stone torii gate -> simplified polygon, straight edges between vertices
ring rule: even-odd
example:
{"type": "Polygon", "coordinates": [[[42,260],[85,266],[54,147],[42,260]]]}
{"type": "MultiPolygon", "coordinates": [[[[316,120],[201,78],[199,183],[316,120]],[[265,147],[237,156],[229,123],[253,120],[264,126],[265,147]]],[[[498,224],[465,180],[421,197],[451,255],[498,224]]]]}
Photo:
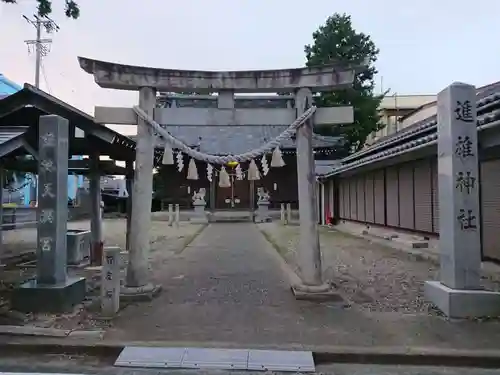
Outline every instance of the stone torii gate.
{"type": "MultiPolygon", "coordinates": [[[[139,91],[139,108],[160,125],[208,125],[212,124],[229,125],[249,125],[256,124],[278,125],[291,124],[313,105],[313,92],[329,91],[351,87],[356,73],[360,67],[346,64],[334,64],[320,67],[274,70],[246,71],[195,71],[162,69],[125,65],[79,57],[81,69],[94,76],[96,84],[104,88],[139,91]],[[218,92],[218,108],[156,108],[156,91],[177,92],[189,92],[203,94],[218,92]],[[238,93],[269,93],[286,92],[294,94],[295,108],[272,109],[268,108],[244,109],[234,108],[234,95],[238,93]]],[[[95,122],[108,124],[137,125],[137,142],[132,201],[129,259],[125,287],[122,292],[126,294],[152,294],[155,290],[149,279],[148,260],[151,213],[153,163],[155,136],[153,128],[131,108],[95,107],[95,122]]],[[[296,296],[301,297],[335,294],[323,280],[321,266],[321,256],[317,224],[317,212],[313,149],[312,140],[313,125],[353,123],[353,107],[334,107],[329,108],[318,108],[312,117],[299,127],[296,134],[298,187],[300,224],[300,243],[299,252],[301,285],[292,286],[296,296]]]]}

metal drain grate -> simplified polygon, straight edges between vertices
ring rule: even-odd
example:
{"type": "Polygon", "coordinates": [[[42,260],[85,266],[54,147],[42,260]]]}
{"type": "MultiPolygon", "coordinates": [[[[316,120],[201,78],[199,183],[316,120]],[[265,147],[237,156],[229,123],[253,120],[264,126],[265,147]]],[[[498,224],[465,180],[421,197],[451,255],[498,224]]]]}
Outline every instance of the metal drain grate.
{"type": "Polygon", "coordinates": [[[121,353],[114,366],[127,367],[163,368],[206,369],[237,370],[269,371],[314,372],[315,368],[312,353],[308,351],[249,350],[245,349],[224,349],[202,348],[169,348],[147,347],[137,347],[127,346],[121,353]]]}

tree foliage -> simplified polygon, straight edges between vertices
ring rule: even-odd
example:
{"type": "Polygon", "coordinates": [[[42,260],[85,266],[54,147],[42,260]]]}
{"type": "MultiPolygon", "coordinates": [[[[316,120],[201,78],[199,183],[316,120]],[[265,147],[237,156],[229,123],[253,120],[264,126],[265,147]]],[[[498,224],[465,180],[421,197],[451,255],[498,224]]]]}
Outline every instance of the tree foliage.
{"type": "MultiPolygon", "coordinates": [[[[77,19],[80,14],[80,10],[78,4],[73,0],[65,0],[65,13],[68,18],[77,19]]],[[[40,17],[49,16],[52,12],[52,6],[53,0],[37,0],[38,5],[37,8],[37,13],[40,17]]],[[[5,3],[9,3],[14,4],[18,2],[18,0],[0,0],[5,3]]]]}
{"type": "Polygon", "coordinates": [[[369,65],[355,76],[352,88],[322,93],[315,97],[316,106],[322,107],[340,105],[352,105],[354,109],[354,123],[330,127],[321,127],[316,130],[319,134],[335,136],[342,135],[346,141],[344,152],[347,153],[360,150],[371,133],[385,127],[380,121],[378,109],[384,95],[375,95],[374,90],[375,83],[374,78],[377,72],[374,64],[377,60],[379,51],[369,36],[354,29],[352,24],[351,17],[345,14],[335,13],[327,19],[325,24],[313,33],[313,44],[304,46],[308,67],[337,62],[346,62],[356,64],[365,62],[369,65]]]}

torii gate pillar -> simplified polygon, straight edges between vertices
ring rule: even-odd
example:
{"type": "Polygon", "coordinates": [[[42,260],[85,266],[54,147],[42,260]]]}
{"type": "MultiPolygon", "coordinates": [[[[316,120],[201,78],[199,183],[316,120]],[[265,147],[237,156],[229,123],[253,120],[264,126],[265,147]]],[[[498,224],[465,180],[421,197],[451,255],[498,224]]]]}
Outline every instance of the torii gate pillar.
{"type": "MultiPolygon", "coordinates": [[[[300,222],[300,238],[298,250],[300,274],[302,281],[305,286],[313,286],[317,287],[323,284],[322,279],[321,258],[320,247],[317,223],[317,212],[315,179],[314,160],[312,141],[313,125],[312,121],[308,120],[303,125],[299,127],[296,134],[297,150],[297,168],[298,190],[300,222]]],[[[297,117],[303,114],[312,104],[312,93],[310,89],[302,88],[296,92],[295,99],[295,105],[297,113],[297,117]]],[[[293,289],[301,288],[299,285],[293,289]]]]}
{"type": "MultiPolygon", "coordinates": [[[[317,220],[318,216],[316,181],[313,144],[312,145],[313,119],[311,118],[299,127],[296,134],[297,150],[297,168],[300,232],[298,255],[301,284],[291,286],[296,299],[331,300],[343,301],[341,296],[331,289],[330,285],[323,282],[322,271],[322,262],[317,220]]],[[[295,105],[297,118],[313,105],[312,91],[308,88],[301,88],[295,92],[295,105]]]]}
{"type": "MultiPolygon", "coordinates": [[[[122,295],[147,295],[155,292],[156,287],[149,282],[149,232],[151,220],[153,161],[155,140],[152,129],[143,120],[138,118],[135,169],[132,196],[132,207],[130,233],[129,260],[127,268],[125,286],[122,291],[122,295]]],[[[152,116],[156,103],[156,89],[149,87],[140,87],[139,92],[139,107],[152,116]]]]}

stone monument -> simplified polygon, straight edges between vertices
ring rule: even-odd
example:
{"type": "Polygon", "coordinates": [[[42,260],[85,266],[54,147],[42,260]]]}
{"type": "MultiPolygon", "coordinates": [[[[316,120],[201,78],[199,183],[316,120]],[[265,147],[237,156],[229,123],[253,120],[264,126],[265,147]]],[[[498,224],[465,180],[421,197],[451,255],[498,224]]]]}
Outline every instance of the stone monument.
{"type": "Polygon", "coordinates": [[[257,188],[257,213],[256,217],[255,222],[259,223],[272,221],[269,214],[270,194],[262,187],[257,188]]]}
{"type": "Polygon", "coordinates": [[[194,208],[194,215],[191,219],[191,222],[196,223],[208,223],[208,218],[205,211],[206,203],[205,199],[206,193],[206,188],[200,188],[196,193],[196,190],[193,194],[192,200],[194,208]]]}
{"type": "Polygon", "coordinates": [[[425,285],[425,296],[448,316],[456,318],[491,316],[500,314],[500,293],[482,290],[480,282],[481,263],[479,187],[478,154],[476,108],[476,90],[473,86],[462,83],[454,83],[438,94],[438,156],[439,214],[440,281],[427,281],[425,285]]]}
{"type": "Polygon", "coordinates": [[[68,121],[58,116],[50,115],[40,117],[39,130],[39,151],[38,170],[39,180],[37,216],[38,221],[37,232],[37,272],[36,279],[28,281],[15,290],[12,297],[12,308],[19,311],[28,312],[63,312],[70,311],[74,305],[79,303],[84,299],[86,291],[85,279],[80,277],[67,277],[67,239],[66,235],[68,216],[67,180],[68,170],[69,137],[68,121]]]}

